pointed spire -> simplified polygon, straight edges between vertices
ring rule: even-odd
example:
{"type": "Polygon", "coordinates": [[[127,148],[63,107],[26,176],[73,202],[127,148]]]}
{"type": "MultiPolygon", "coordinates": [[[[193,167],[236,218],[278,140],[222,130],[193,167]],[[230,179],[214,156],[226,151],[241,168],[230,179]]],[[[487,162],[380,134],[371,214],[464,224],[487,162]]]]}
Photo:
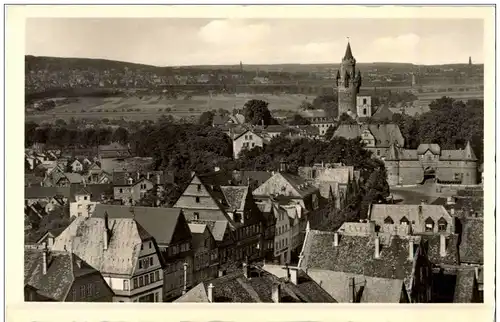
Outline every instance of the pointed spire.
{"type": "Polygon", "coordinates": [[[472,148],[471,149],[470,141],[467,141],[466,147],[465,147],[464,151],[464,155],[465,159],[470,160],[477,160],[477,157],[476,157],[474,152],[472,148]]]}
{"type": "Polygon", "coordinates": [[[354,58],[352,54],[351,45],[350,47],[350,43],[348,40],[348,42],[345,54],[343,60],[355,59],[354,58]]]}

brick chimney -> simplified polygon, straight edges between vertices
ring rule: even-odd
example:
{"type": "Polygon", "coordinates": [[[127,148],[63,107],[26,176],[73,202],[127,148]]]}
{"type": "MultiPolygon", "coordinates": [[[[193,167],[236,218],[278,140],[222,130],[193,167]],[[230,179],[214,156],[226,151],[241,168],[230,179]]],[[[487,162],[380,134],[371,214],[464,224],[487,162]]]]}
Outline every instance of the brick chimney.
{"type": "Polygon", "coordinates": [[[248,278],[249,276],[249,269],[247,263],[243,263],[242,266],[243,272],[243,276],[244,274],[245,278],[248,278]]]}
{"type": "Polygon", "coordinates": [[[46,242],[44,242],[44,247],[42,253],[42,274],[45,275],[47,274],[48,266],[48,250],[46,242]]]}
{"type": "Polygon", "coordinates": [[[182,294],[186,294],[187,290],[187,269],[188,265],[189,264],[185,263],[183,265],[184,274],[184,278],[182,294]]]}
{"type": "Polygon", "coordinates": [[[208,287],[208,299],[210,303],[213,303],[213,290],[214,286],[211,282],[208,287]]]}
{"type": "Polygon", "coordinates": [[[104,246],[103,245],[104,250],[107,250],[109,245],[110,236],[109,221],[109,217],[107,212],[105,212],[104,217],[104,234],[103,238],[104,246]]]}
{"type": "Polygon", "coordinates": [[[278,283],[274,283],[272,286],[272,299],[274,303],[280,303],[281,293],[281,285],[278,283]]]}
{"type": "Polygon", "coordinates": [[[445,257],[446,255],[446,238],[444,234],[440,234],[440,255],[441,257],[445,257]]]}
{"type": "Polygon", "coordinates": [[[374,256],[377,260],[380,256],[380,240],[379,236],[376,236],[375,239],[375,252],[374,256]]]}
{"type": "Polygon", "coordinates": [[[334,239],[333,246],[336,247],[337,247],[339,243],[339,239],[338,232],[334,232],[334,239]]]}
{"type": "Polygon", "coordinates": [[[288,271],[289,271],[288,275],[289,277],[289,281],[295,285],[298,285],[298,268],[293,267],[293,268],[288,267],[288,271]]]}
{"type": "Polygon", "coordinates": [[[414,258],[414,244],[412,239],[410,239],[409,242],[409,247],[408,260],[412,261],[414,258]]]}

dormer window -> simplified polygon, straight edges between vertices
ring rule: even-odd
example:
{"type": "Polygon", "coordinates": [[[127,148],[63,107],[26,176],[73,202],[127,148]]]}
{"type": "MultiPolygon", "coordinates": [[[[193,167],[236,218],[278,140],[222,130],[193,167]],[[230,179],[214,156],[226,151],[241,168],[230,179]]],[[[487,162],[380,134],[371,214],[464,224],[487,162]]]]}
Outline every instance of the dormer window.
{"type": "Polygon", "coordinates": [[[425,221],[425,231],[428,232],[432,232],[434,228],[434,224],[435,224],[433,220],[431,219],[433,218],[428,217],[425,221]]]}
{"type": "Polygon", "coordinates": [[[389,216],[384,219],[384,224],[394,224],[394,223],[393,219],[389,216]]]}
{"type": "Polygon", "coordinates": [[[445,232],[447,230],[447,226],[448,224],[446,220],[442,217],[438,220],[438,231],[441,232],[445,232]]]}
{"type": "Polygon", "coordinates": [[[405,216],[400,220],[400,224],[403,225],[409,225],[409,221],[405,216]]]}

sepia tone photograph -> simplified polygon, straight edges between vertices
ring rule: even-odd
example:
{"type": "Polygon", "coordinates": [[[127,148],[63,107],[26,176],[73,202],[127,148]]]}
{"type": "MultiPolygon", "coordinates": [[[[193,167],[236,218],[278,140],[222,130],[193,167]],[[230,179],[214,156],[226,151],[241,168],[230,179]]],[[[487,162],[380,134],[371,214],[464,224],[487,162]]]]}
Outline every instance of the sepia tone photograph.
{"type": "Polygon", "coordinates": [[[24,88],[24,302],[251,303],[375,303],[386,304],[449,303],[484,303],[484,215],[493,217],[493,206],[485,207],[484,197],[485,169],[485,114],[485,24],[480,18],[323,18],[29,17],[25,19],[24,88]]]}

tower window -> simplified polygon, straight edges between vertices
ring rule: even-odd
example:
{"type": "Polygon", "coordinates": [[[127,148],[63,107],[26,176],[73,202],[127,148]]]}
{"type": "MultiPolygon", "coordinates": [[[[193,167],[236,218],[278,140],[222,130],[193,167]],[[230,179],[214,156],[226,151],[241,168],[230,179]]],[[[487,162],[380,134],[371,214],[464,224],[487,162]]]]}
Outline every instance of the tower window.
{"type": "Polygon", "coordinates": [[[365,107],[363,110],[363,115],[366,115],[367,114],[367,110],[365,107]]]}
{"type": "Polygon", "coordinates": [[[367,104],[367,99],[365,98],[363,98],[363,104],[367,104]]]}

